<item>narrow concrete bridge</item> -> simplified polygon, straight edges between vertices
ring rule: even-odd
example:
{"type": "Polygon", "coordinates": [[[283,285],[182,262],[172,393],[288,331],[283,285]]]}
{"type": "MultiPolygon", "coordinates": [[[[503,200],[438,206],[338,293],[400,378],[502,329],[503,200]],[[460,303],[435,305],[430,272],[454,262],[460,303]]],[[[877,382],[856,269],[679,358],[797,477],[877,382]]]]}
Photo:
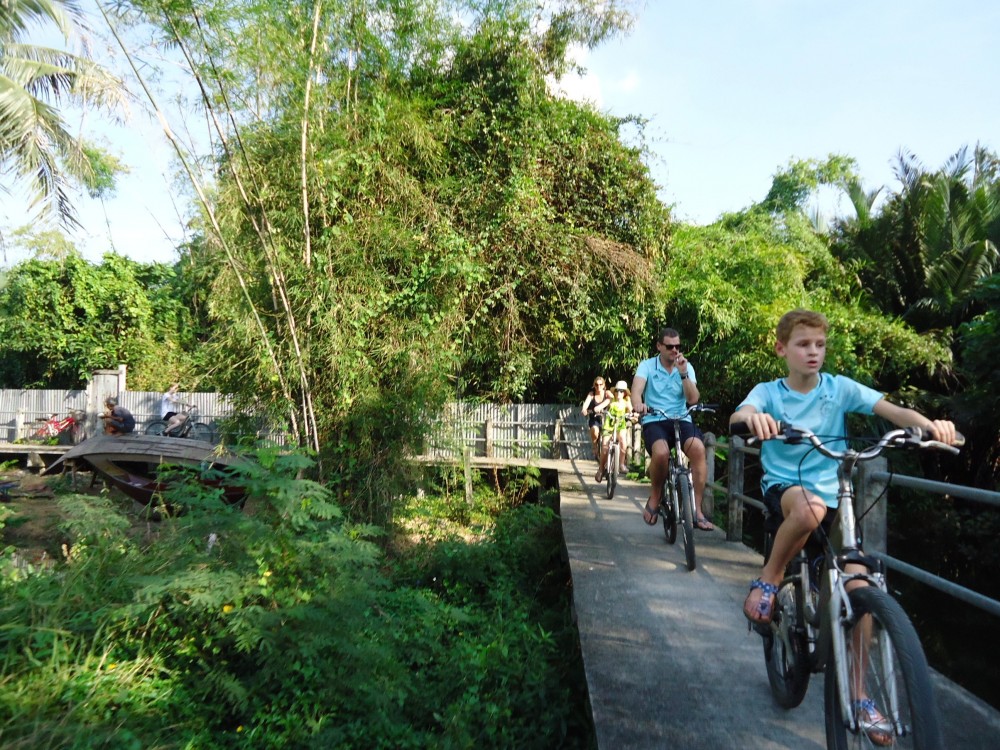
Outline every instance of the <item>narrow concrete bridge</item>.
{"type": "MultiPolygon", "coordinates": [[[[605,750],[668,748],[687,750],[738,748],[821,750],[825,747],[822,675],[813,675],[803,706],[787,712],[772,701],[763,661],[760,636],[748,632],[741,608],[749,580],[757,574],[762,556],[740,543],[726,542],[723,531],[696,532],[697,570],[686,571],[682,544],[666,545],[661,526],[645,526],[640,511],[648,495],[648,486],[622,480],[613,501],[605,499],[605,486],[594,482],[594,461],[534,459],[531,464],[558,472],[562,526],[571,569],[576,613],[599,747],[605,750]]],[[[936,691],[947,748],[994,750],[1000,746],[1000,713],[935,672],[936,691]]]]}

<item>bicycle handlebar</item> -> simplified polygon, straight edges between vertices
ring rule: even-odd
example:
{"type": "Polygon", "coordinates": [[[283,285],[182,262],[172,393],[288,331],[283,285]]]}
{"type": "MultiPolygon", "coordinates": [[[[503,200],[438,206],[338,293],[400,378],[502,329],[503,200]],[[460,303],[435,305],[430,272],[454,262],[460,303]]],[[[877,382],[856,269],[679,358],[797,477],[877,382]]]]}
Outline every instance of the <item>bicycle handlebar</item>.
{"type": "MultiPolygon", "coordinates": [[[[791,444],[798,444],[804,441],[812,444],[821,454],[838,461],[852,455],[859,460],[869,460],[876,457],[887,447],[933,448],[959,454],[959,448],[965,444],[964,436],[956,432],[955,445],[949,445],[934,439],[931,431],[924,432],[920,427],[895,428],[886,433],[873,445],[861,451],[848,450],[838,451],[831,450],[820,438],[808,429],[801,428],[776,420],[779,433],[772,438],[791,444]]],[[[730,433],[735,436],[746,437],[748,445],[760,441],[752,432],[748,424],[744,422],[730,424],[730,433]]]]}
{"type": "Polygon", "coordinates": [[[647,408],[645,414],[641,415],[642,417],[649,416],[660,416],[672,420],[676,420],[683,419],[693,413],[698,412],[714,413],[718,408],[719,404],[706,404],[697,403],[688,406],[687,410],[682,414],[676,415],[672,415],[660,409],[653,409],[647,408]]]}

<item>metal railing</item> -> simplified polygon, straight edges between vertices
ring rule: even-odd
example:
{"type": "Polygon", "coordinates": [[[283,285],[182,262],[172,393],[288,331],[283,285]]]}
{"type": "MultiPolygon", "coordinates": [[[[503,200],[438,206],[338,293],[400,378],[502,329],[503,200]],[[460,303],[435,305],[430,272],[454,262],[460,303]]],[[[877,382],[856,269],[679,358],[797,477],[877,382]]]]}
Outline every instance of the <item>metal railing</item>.
{"type": "MultiPolygon", "coordinates": [[[[884,456],[860,465],[855,475],[856,509],[861,512],[858,522],[867,553],[882,561],[889,568],[1000,618],[1000,602],[889,555],[886,551],[887,523],[887,487],[901,487],[959,498],[1000,508],[1000,493],[986,490],[899,474],[887,470],[888,464],[884,456]]],[[[744,493],[745,459],[746,455],[759,456],[759,449],[747,447],[742,437],[730,437],[728,460],[728,484],[724,486],[712,481],[712,488],[726,494],[728,501],[727,541],[742,541],[743,529],[743,506],[748,505],[763,510],[763,502],[744,493]]],[[[710,458],[714,464],[714,450],[710,458]]]]}

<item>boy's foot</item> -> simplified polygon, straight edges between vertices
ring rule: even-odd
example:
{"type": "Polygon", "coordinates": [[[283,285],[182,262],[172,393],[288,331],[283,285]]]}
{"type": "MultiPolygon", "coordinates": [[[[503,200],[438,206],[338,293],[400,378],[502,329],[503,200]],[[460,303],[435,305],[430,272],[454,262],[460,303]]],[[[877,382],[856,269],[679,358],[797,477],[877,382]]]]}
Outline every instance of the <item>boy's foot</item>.
{"type": "Polygon", "coordinates": [[[651,526],[655,526],[657,522],[657,518],[659,514],[657,509],[650,508],[648,500],[643,510],[643,519],[646,524],[651,526]]]}
{"type": "Polygon", "coordinates": [[[873,744],[885,747],[893,744],[893,729],[891,724],[885,716],[880,712],[871,698],[854,701],[854,707],[860,727],[866,734],[873,744]]]}
{"type": "Polygon", "coordinates": [[[763,625],[769,624],[772,620],[776,594],[778,590],[777,586],[757,578],[751,582],[750,589],[743,606],[743,612],[745,616],[751,623],[763,625]],[[760,594],[755,596],[759,590],[760,594]]]}

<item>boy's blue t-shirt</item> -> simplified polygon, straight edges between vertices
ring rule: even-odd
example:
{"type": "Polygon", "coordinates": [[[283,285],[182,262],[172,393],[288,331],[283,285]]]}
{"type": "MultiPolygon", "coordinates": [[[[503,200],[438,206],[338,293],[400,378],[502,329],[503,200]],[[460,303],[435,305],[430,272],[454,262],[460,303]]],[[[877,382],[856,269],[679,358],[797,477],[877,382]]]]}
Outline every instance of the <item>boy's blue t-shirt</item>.
{"type": "MultiPolygon", "coordinates": [[[[844,376],[821,373],[818,385],[806,395],[790,389],[784,379],[758,384],[737,408],[747,405],[793,426],[808,429],[820,437],[845,436],[845,414],[850,413],[872,414],[875,405],[883,398],[883,394],[844,376]]],[[[774,485],[798,485],[804,487],[823,499],[828,506],[837,507],[837,463],[816,451],[811,444],[790,445],[781,441],[764,441],[761,446],[761,460],[765,473],[761,483],[764,492],[774,485]]]]}
{"type": "MultiPolygon", "coordinates": [[[[650,408],[663,410],[671,415],[684,414],[688,409],[679,370],[675,367],[672,372],[667,372],[660,363],[659,355],[639,362],[635,375],[646,380],[642,401],[650,408]]],[[[687,375],[693,383],[698,384],[694,367],[688,362],[687,367],[687,375]]],[[[643,416],[643,425],[665,419],[665,417],[655,415],[643,416]]],[[[692,421],[690,415],[684,417],[684,421],[692,421]]]]}

